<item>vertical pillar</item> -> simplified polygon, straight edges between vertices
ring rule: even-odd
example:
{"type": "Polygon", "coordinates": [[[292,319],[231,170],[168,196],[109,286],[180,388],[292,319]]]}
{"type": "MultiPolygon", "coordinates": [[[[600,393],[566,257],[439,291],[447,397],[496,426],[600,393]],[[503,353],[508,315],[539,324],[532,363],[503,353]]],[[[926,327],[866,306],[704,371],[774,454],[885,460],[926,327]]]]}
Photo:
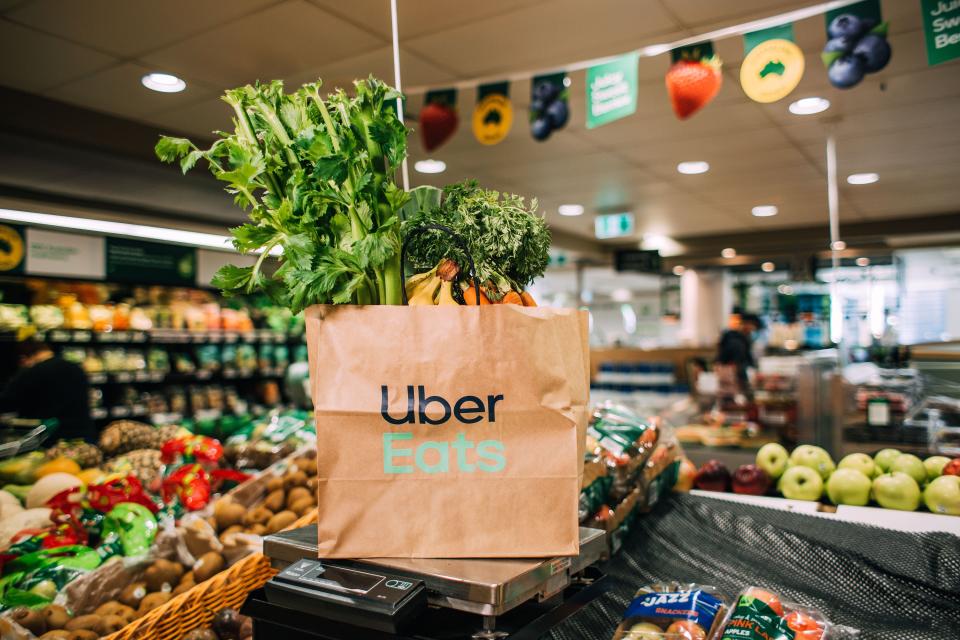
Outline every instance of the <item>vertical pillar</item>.
{"type": "Polygon", "coordinates": [[[726,325],[729,315],[732,310],[733,294],[729,273],[725,271],[699,271],[688,268],[681,277],[681,339],[686,345],[699,347],[715,345],[726,325]]]}

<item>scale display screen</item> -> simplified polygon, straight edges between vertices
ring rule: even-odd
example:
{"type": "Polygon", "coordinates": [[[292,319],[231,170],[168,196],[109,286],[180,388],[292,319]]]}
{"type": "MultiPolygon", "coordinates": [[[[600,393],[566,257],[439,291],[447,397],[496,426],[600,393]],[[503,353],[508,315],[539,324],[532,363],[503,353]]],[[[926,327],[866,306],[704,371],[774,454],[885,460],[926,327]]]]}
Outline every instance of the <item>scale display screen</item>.
{"type": "Polygon", "coordinates": [[[383,581],[383,576],[331,566],[317,564],[301,575],[298,580],[308,583],[312,583],[332,588],[361,594],[365,594],[383,581]]]}

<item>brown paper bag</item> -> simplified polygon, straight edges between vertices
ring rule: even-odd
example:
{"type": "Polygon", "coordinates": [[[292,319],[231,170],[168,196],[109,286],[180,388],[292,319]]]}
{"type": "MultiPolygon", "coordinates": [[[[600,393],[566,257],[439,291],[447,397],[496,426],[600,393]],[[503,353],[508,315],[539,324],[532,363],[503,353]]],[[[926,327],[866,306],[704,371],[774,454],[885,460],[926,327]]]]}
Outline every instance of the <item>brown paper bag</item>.
{"type": "Polygon", "coordinates": [[[311,386],[317,421],[319,556],[330,558],[396,557],[536,557],[577,554],[579,543],[577,509],[588,406],[589,374],[587,315],[576,310],[495,305],[481,307],[397,306],[342,306],[312,306],[306,313],[311,386]]]}

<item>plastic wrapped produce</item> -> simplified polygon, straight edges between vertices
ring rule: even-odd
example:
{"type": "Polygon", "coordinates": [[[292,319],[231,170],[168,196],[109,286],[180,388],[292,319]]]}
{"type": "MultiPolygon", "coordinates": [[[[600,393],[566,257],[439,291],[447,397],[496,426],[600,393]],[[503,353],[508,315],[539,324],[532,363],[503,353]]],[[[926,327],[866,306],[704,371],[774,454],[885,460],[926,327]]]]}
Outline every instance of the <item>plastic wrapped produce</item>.
{"type": "Polygon", "coordinates": [[[710,637],[714,626],[719,627],[725,610],[723,598],[716,592],[715,588],[696,584],[659,583],[641,587],[628,607],[614,635],[612,640],[704,640],[710,637]]]}

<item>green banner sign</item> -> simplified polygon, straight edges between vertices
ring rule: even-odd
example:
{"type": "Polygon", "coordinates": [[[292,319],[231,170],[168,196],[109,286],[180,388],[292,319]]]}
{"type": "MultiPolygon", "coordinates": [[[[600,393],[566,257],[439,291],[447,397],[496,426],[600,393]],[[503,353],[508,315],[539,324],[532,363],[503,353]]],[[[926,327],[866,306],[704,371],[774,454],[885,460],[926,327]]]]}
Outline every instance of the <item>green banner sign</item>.
{"type": "Polygon", "coordinates": [[[196,282],[196,249],[191,247],[163,244],[118,238],[106,238],[106,277],[108,281],[189,286],[194,286],[196,282]]]}
{"type": "Polygon", "coordinates": [[[588,68],[586,78],[587,128],[591,129],[606,124],[635,113],[637,106],[638,54],[634,53],[622,56],[610,62],[588,68]]]}
{"type": "Polygon", "coordinates": [[[928,64],[932,66],[960,57],[960,0],[921,0],[922,19],[924,30],[928,64]]]}

